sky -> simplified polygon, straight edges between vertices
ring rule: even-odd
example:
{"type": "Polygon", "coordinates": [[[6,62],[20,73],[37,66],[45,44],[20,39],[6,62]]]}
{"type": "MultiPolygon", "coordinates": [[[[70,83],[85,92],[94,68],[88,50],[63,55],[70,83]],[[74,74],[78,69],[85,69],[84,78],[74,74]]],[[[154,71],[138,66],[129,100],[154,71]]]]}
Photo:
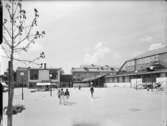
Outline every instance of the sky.
{"type": "MultiPolygon", "coordinates": [[[[167,41],[167,2],[161,1],[100,1],[48,1],[50,2],[42,1],[35,2],[31,1],[27,2],[23,2],[23,7],[26,11],[28,20],[31,20],[33,13],[34,8],[38,9],[39,13],[38,26],[38,30],[46,30],[46,36],[36,41],[36,43],[31,45],[31,48],[26,52],[19,53],[15,56],[24,59],[33,59],[39,55],[43,51],[45,52],[46,58],[37,62],[46,62],[48,67],[62,67],[66,73],[70,73],[72,67],[78,67],[85,64],[108,65],[119,68],[124,61],[147,51],[162,47],[166,45],[167,41]]],[[[7,67],[7,59],[0,57],[1,64],[1,74],[7,67]]],[[[21,66],[26,67],[32,65],[26,64],[15,62],[14,67],[21,66]]],[[[0,53],[4,55],[1,48],[0,53]]],[[[7,16],[6,12],[3,17],[7,16]]]]}

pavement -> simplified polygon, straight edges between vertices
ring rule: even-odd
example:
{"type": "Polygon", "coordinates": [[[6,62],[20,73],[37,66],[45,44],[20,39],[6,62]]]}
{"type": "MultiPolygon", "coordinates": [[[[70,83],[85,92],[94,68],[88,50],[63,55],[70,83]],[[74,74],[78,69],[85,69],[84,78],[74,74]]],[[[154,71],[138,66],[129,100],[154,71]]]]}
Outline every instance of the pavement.
{"type": "MultiPolygon", "coordinates": [[[[26,109],[16,115],[13,116],[13,126],[74,126],[167,126],[167,93],[165,92],[155,91],[137,90],[130,88],[124,88],[114,87],[112,88],[95,88],[94,96],[92,99],[91,97],[89,88],[82,88],[79,90],[76,88],[69,88],[70,94],[71,95],[68,104],[64,105],[59,105],[59,100],[57,96],[57,91],[58,90],[54,89],[51,97],[49,91],[46,92],[42,91],[35,92],[31,92],[32,89],[24,89],[24,100],[21,99],[21,88],[15,89],[14,104],[20,104],[24,105],[26,109]]],[[[4,106],[8,105],[7,104],[7,93],[4,93],[4,106]]],[[[3,122],[3,126],[6,126],[6,116],[4,113],[3,122]]]]}

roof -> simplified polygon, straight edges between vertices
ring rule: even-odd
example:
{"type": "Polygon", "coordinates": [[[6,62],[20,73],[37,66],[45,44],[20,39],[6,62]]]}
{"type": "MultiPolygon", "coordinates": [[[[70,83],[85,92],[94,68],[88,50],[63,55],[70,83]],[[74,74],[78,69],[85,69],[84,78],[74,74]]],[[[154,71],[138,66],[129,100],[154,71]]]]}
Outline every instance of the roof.
{"type": "Polygon", "coordinates": [[[167,46],[165,46],[165,47],[153,50],[149,51],[146,52],[135,57],[131,59],[130,60],[142,58],[155,55],[165,53],[167,53],[167,46]]]}
{"type": "Polygon", "coordinates": [[[125,76],[138,75],[142,75],[151,74],[162,73],[166,73],[167,71],[167,69],[160,69],[162,70],[150,71],[145,71],[137,72],[125,73],[114,75],[110,75],[104,76],[108,78],[109,77],[114,77],[125,76]]]}
{"type": "Polygon", "coordinates": [[[83,68],[72,68],[72,72],[115,72],[115,70],[108,69],[104,69],[92,68],[85,69],[83,68]]]}
{"type": "Polygon", "coordinates": [[[91,81],[104,77],[106,75],[99,75],[95,77],[87,78],[83,79],[82,82],[86,82],[91,81]]]}

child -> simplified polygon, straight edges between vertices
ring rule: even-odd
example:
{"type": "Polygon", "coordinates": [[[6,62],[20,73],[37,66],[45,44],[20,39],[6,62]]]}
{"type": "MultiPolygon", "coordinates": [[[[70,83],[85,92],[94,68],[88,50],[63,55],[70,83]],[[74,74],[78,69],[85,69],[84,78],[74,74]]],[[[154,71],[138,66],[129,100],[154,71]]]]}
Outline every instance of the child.
{"type": "Polygon", "coordinates": [[[61,100],[61,96],[60,92],[61,92],[59,88],[57,94],[59,99],[59,103],[60,105],[62,101],[61,100]]]}
{"type": "Polygon", "coordinates": [[[92,98],[93,96],[94,90],[93,86],[92,85],[90,89],[91,95],[92,98]]]}
{"type": "Polygon", "coordinates": [[[68,89],[66,89],[65,94],[67,102],[68,104],[68,101],[70,94],[68,89]]]}
{"type": "Polygon", "coordinates": [[[60,94],[60,100],[61,102],[60,103],[64,102],[63,103],[65,106],[64,95],[65,95],[63,89],[61,89],[60,94]]]}

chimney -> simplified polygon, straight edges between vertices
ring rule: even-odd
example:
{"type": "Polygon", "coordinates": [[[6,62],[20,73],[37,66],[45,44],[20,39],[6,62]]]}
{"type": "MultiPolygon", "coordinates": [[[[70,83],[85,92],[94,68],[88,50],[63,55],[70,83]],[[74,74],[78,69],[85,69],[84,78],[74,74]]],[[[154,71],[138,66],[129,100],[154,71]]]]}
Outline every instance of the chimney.
{"type": "Polygon", "coordinates": [[[47,65],[46,67],[46,63],[44,63],[44,69],[46,69],[47,65]]]}

